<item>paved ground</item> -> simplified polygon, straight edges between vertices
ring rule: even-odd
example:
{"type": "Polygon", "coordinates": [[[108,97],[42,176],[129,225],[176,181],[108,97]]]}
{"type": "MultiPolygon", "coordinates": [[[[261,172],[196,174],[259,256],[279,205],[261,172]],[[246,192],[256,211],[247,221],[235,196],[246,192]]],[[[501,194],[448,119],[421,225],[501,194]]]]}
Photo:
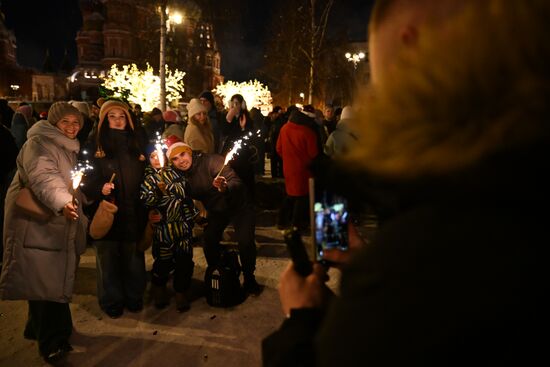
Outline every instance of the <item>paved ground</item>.
{"type": "MultiPolygon", "coordinates": [[[[126,312],[121,318],[113,320],[101,312],[96,299],[96,275],[94,250],[88,249],[82,258],[78,269],[73,301],[71,306],[74,328],[70,341],[75,350],[71,352],[63,365],[84,367],[93,366],[115,367],[120,366],[185,366],[236,367],[261,366],[261,340],[277,328],[283,319],[276,288],[280,273],[288,263],[288,255],[282,237],[282,232],[275,228],[276,209],[280,206],[284,193],[283,180],[260,179],[256,186],[257,206],[264,209],[258,211],[256,237],[258,250],[257,269],[256,275],[259,282],[265,286],[264,292],[258,297],[250,297],[241,305],[228,309],[212,308],[206,302],[202,291],[205,268],[205,261],[201,247],[195,248],[194,256],[195,266],[191,291],[192,297],[191,311],[183,314],[177,314],[173,298],[169,308],[159,311],[151,304],[148,289],[145,298],[145,309],[140,313],[134,314],[126,312]]],[[[39,356],[35,342],[24,339],[22,335],[27,313],[27,303],[22,301],[0,301],[0,366],[41,366],[46,365],[39,356]]],[[[329,286],[336,291],[340,276],[337,270],[331,269],[329,286]]],[[[368,224],[362,229],[365,237],[375,228],[372,224],[368,224]]],[[[147,270],[151,270],[152,258],[149,250],[146,254],[147,270]]],[[[230,230],[225,235],[226,244],[232,245],[232,234],[230,230]]]]}
{"type": "MultiPolygon", "coordinates": [[[[277,328],[283,320],[276,289],[279,275],[289,261],[280,232],[271,225],[257,227],[258,256],[257,271],[258,281],[266,286],[263,293],[257,297],[250,297],[242,304],[230,309],[211,308],[206,302],[202,292],[205,263],[201,248],[195,248],[194,260],[196,264],[191,292],[193,299],[190,312],[180,314],[175,311],[174,299],[168,308],[160,311],[154,308],[147,292],[145,309],[139,314],[126,313],[119,319],[111,319],[101,312],[97,303],[96,292],[95,256],[92,249],[88,249],[82,258],[78,272],[74,298],[71,305],[74,327],[74,332],[70,341],[75,349],[68,357],[64,365],[69,366],[209,366],[261,366],[260,344],[262,339],[277,328]]],[[[1,301],[0,306],[0,366],[41,366],[45,364],[38,355],[36,342],[23,339],[23,327],[26,319],[27,305],[22,301],[1,301]]],[[[331,286],[336,287],[339,277],[337,270],[331,270],[331,286]]],[[[262,223],[262,217],[273,218],[273,213],[261,212],[257,219],[262,223]]],[[[148,250],[147,254],[147,268],[151,269],[152,259],[148,250]]],[[[231,232],[226,239],[231,243],[231,232]]]]}

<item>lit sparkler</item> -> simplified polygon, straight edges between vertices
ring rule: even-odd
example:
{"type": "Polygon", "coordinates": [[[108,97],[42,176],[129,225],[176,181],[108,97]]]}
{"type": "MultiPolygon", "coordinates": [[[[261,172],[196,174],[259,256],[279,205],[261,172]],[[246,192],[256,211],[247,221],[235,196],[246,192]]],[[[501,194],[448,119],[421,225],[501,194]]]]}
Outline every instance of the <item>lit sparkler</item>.
{"type": "MultiPolygon", "coordinates": [[[[72,201],[73,205],[76,205],[76,200],[75,196],[78,188],[81,184],[81,181],[86,172],[93,169],[88,160],[84,160],[86,161],[81,161],[77,162],[77,164],[71,172],[72,187],[73,189],[72,201]]],[[[83,151],[84,156],[88,152],[83,151]]]]}
{"type": "Polygon", "coordinates": [[[162,140],[161,136],[158,131],[157,133],[156,131],[157,138],[155,142],[155,149],[157,153],[157,157],[159,161],[162,170],[164,167],[165,162],[164,151],[165,145],[162,140]]]}
{"type": "MultiPolygon", "coordinates": [[[[224,165],[223,165],[218,173],[215,178],[216,179],[220,176],[223,170],[227,165],[234,157],[236,155],[238,155],[240,149],[244,146],[246,146],[250,139],[250,138],[254,136],[253,132],[250,132],[247,134],[242,138],[236,141],[235,142],[232,148],[226,156],[224,161],[224,165]]],[[[256,137],[260,137],[260,130],[256,130],[256,137]]]]}

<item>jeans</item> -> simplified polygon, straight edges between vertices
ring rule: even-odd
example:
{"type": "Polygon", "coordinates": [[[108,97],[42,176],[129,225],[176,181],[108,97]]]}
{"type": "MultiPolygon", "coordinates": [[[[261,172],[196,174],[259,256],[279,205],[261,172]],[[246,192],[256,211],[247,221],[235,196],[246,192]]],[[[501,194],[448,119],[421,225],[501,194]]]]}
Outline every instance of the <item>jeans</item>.
{"type": "Polygon", "coordinates": [[[136,243],[109,240],[94,241],[93,245],[96,250],[97,278],[97,287],[99,304],[104,310],[110,307],[126,305],[130,304],[134,305],[142,302],[146,284],[146,275],[144,254],[136,250],[136,243]]]}
{"type": "Polygon", "coordinates": [[[247,206],[230,213],[209,212],[208,223],[204,232],[204,245],[203,249],[208,265],[218,264],[220,260],[221,248],[220,242],[224,230],[230,222],[233,224],[238,243],[239,255],[242,268],[244,275],[253,275],[255,270],[256,260],[255,231],[255,220],[253,208],[247,206]]]}

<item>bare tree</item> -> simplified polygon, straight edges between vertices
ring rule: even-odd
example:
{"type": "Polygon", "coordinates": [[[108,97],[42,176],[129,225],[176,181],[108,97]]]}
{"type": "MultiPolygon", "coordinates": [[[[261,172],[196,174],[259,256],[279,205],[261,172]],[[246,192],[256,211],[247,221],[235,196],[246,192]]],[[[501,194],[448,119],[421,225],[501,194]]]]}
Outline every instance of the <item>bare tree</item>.
{"type": "Polygon", "coordinates": [[[268,32],[272,35],[268,42],[268,46],[265,53],[265,61],[261,72],[264,78],[268,83],[273,93],[274,104],[285,104],[289,105],[296,102],[299,91],[306,87],[306,72],[304,55],[299,50],[304,47],[304,35],[307,30],[303,9],[303,0],[286,0],[279,3],[272,16],[268,32]]]}
{"type": "Polygon", "coordinates": [[[327,0],[325,1],[309,0],[309,15],[310,25],[308,42],[307,47],[301,48],[301,50],[305,55],[309,63],[308,97],[308,103],[312,105],[313,101],[314,81],[316,65],[323,46],[329,16],[334,0],[327,0]],[[317,6],[319,4],[320,11],[318,11],[317,6]]]}

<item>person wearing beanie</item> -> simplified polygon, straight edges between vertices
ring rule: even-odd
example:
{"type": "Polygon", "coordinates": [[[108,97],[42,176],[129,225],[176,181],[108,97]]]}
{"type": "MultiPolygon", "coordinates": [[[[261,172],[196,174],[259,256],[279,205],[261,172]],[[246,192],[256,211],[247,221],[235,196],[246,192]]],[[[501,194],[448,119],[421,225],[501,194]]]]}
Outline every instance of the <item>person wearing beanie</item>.
{"type": "Polygon", "coordinates": [[[177,123],[179,118],[178,114],[174,111],[172,110],[168,110],[163,113],[163,118],[166,123],[171,124],[177,123]]]}
{"type": "Polygon", "coordinates": [[[353,132],[353,110],[351,106],[345,106],[342,111],[341,116],[336,126],[336,128],[328,138],[325,145],[324,150],[325,154],[334,158],[340,158],[348,153],[355,143],[357,145],[357,134],[353,132]]]}
{"type": "Polygon", "coordinates": [[[208,265],[219,265],[223,248],[220,243],[225,228],[232,222],[238,241],[239,255],[244,277],[243,287],[246,292],[253,295],[258,295],[262,292],[262,288],[257,282],[254,275],[256,264],[255,226],[255,212],[252,198],[240,178],[230,166],[224,166],[224,159],[221,155],[196,152],[190,152],[190,147],[183,143],[172,139],[167,154],[171,163],[177,172],[184,174],[192,199],[202,202],[208,213],[208,224],[204,230],[204,236],[203,249],[208,265]]]}
{"type": "Polygon", "coordinates": [[[201,103],[199,99],[194,98],[190,100],[187,106],[189,120],[184,135],[184,142],[188,144],[195,151],[206,153],[214,153],[214,139],[212,129],[206,107],[201,103]]]}
{"type": "Polygon", "coordinates": [[[79,132],[78,137],[77,137],[81,144],[84,145],[91,131],[93,130],[94,122],[90,116],[91,111],[90,106],[87,102],[83,101],[77,101],[71,100],[73,101],[69,101],[70,104],[78,109],[82,114],[84,121],[83,128],[79,132]]]}
{"type": "Polygon", "coordinates": [[[100,119],[96,130],[89,140],[87,152],[96,152],[92,158],[93,170],[84,178],[85,184],[82,189],[92,203],[90,211],[92,215],[96,212],[100,202],[105,199],[118,207],[112,225],[104,237],[92,240],[92,244],[96,252],[96,260],[98,272],[98,300],[101,308],[109,317],[116,318],[122,315],[124,308],[131,312],[139,312],[143,307],[143,297],[146,281],[144,254],[136,250],[136,245],[141,238],[146,221],[146,211],[139,198],[139,193],[145,167],[144,151],[146,139],[142,129],[134,125],[126,103],[119,100],[101,100],[97,101],[100,106],[100,119]]]}
{"type": "MultiPolygon", "coordinates": [[[[151,275],[151,291],[155,306],[160,310],[169,304],[169,297],[166,285],[171,275],[173,275],[173,286],[175,293],[177,311],[182,313],[190,309],[190,303],[186,293],[190,287],[194,268],[192,238],[193,220],[197,213],[192,200],[187,192],[185,176],[166,162],[162,168],[156,151],[151,144],[148,156],[150,164],[145,171],[145,176],[140,191],[140,198],[149,210],[149,221],[148,225],[152,234],[148,241],[152,244],[152,252],[154,260],[151,275]]],[[[185,144],[178,142],[170,145],[167,155],[169,157],[185,152],[192,153],[191,148],[185,144]]]]}
{"type": "Polygon", "coordinates": [[[223,146],[223,137],[222,124],[224,124],[225,118],[224,114],[216,108],[215,98],[212,92],[207,90],[201,93],[199,97],[200,102],[206,107],[207,112],[210,123],[213,136],[214,148],[214,153],[220,153],[223,146]]]}
{"type": "Polygon", "coordinates": [[[317,136],[315,130],[314,112],[295,110],[291,112],[289,120],[281,129],[276,148],[283,161],[283,170],[285,181],[285,189],[287,195],[279,214],[279,221],[278,225],[281,229],[290,225],[305,231],[309,223],[308,216],[308,195],[309,191],[308,180],[312,175],[310,167],[313,161],[319,153],[318,142],[317,136]]]}
{"type": "Polygon", "coordinates": [[[28,300],[28,319],[24,332],[24,337],[37,341],[40,354],[48,364],[61,359],[72,349],[68,341],[73,329],[69,304],[71,300],[79,257],[86,249],[87,218],[79,204],[86,201],[80,190],[73,190],[70,172],[76,164],[80,145],[76,137],[82,125],[82,116],[78,110],[65,102],[57,102],[50,106],[48,120],[40,120],[27,131],[28,139],[22,147],[17,159],[17,171],[6,196],[5,207],[4,238],[5,254],[0,281],[0,298],[4,300],[28,300]],[[42,211],[27,212],[18,199],[27,190],[33,193],[35,205],[40,206],[42,211]]]}
{"type": "Polygon", "coordinates": [[[19,150],[27,139],[27,132],[29,128],[33,125],[35,121],[32,115],[32,108],[29,104],[25,104],[18,107],[12,118],[11,123],[10,129],[17,145],[19,150]]]}
{"type": "Polygon", "coordinates": [[[163,113],[163,117],[166,123],[164,132],[162,134],[162,138],[165,138],[169,136],[173,135],[177,136],[180,140],[184,140],[185,127],[178,112],[173,110],[168,110],[163,113]]]}
{"type": "Polygon", "coordinates": [[[163,117],[163,112],[158,108],[154,108],[151,112],[145,114],[143,119],[143,123],[149,143],[155,143],[159,136],[162,136],[165,130],[166,126],[165,121],[163,117]]]}
{"type": "MultiPolygon", "coordinates": [[[[246,102],[241,94],[235,94],[230,99],[231,106],[226,116],[225,131],[225,139],[221,154],[225,155],[232,149],[236,141],[247,136],[255,138],[256,132],[253,121],[248,110],[246,102]]],[[[251,144],[247,144],[242,147],[237,157],[231,161],[231,165],[243,182],[253,197],[255,189],[255,184],[254,165],[258,159],[256,148],[251,144]]]]}

